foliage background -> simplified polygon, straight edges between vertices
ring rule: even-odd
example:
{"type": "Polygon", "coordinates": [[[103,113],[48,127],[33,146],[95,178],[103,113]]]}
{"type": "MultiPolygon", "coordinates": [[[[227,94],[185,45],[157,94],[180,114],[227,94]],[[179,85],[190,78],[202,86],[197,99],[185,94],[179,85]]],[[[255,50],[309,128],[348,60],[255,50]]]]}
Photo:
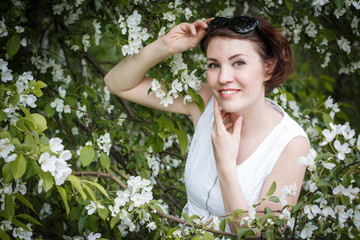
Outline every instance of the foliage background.
{"type": "MultiPolygon", "coordinates": [[[[359,90],[360,62],[359,55],[359,1],[326,0],[306,1],[159,1],[123,0],[103,1],[99,0],[29,1],[10,0],[0,2],[1,83],[0,88],[0,151],[1,185],[0,238],[6,239],[110,239],[203,238],[207,239],[222,238],[225,220],[214,219],[210,222],[183,215],[189,226],[179,226],[181,210],[186,202],[183,174],[187,150],[193,131],[189,117],[153,110],[127,102],[110,94],[105,87],[103,78],[107,71],[125,56],[137,52],[140,48],[156,39],[177,23],[216,16],[231,16],[235,14],[263,15],[293,39],[296,58],[296,71],[287,83],[270,96],[281,104],[307,130],[315,152],[303,161],[308,169],[299,203],[288,212],[286,205],[280,217],[268,211],[265,219],[249,219],[249,227],[238,232],[238,238],[254,235],[255,228],[269,239],[278,238],[321,238],[338,239],[345,237],[359,239],[360,221],[359,189],[360,185],[359,168],[359,90]],[[290,227],[283,229],[285,222],[290,227]]],[[[168,59],[150,71],[149,75],[162,82],[170,93],[161,97],[164,104],[170,104],[171,98],[179,94],[192,97],[202,108],[202,104],[196,94],[198,80],[205,81],[204,55],[196,48],[181,55],[168,59]],[[173,79],[178,79],[182,83],[174,90],[173,79]]]]}

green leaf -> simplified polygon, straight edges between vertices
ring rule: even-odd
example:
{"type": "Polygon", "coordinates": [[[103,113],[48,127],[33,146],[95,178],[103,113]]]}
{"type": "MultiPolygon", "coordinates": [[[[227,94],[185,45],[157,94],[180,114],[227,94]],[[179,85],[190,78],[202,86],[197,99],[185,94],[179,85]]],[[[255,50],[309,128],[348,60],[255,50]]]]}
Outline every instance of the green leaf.
{"type": "Polygon", "coordinates": [[[214,236],[209,232],[205,232],[203,236],[203,239],[206,240],[214,240],[214,236]]]}
{"type": "Polygon", "coordinates": [[[300,202],[296,204],[292,211],[292,213],[295,213],[301,209],[304,205],[304,203],[302,202],[300,202]]]}
{"type": "Polygon", "coordinates": [[[97,183],[85,180],[81,180],[88,183],[96,187],[97,189],[98,187],[98,190],[108,198],[109,198],[109,197],[106,190],[99,184],[97,183]]]}
{"type": "Polygon", "coordinates": [[[334,0],[338,11],[340,12],[343,8],[344,4],[344,0],[334,0]]]}
{"type": "Polygon", "coordinates": [[[238,217],[242,216],[243,212],[243,210],[241,209],[237,209],[233,211],[232,216],[233,217],[238,217]]]}
{"type": "Polygon", "coordinates": [[[329,187],[332,188],[332,185],[327,181],[321,179],[317,184],[317,186],[321,188],[325,188],[329,187]]]}
{"type": "Polygon", "coordinates": [[[5,218],[8,218],[6,219],[11,220],[13,218],[15,211],[15,205],[13,200],[11,196],[7,194],[5,194],[5,218]]]}
{"type": "Polygon", "coordinates": [[[52,103],[49,103],[45,106],[44,111],[47,117],[49,117],[49,118],[53,116],[56,112],[55,108],[53,108],[49,105],[52,103]]]}
{"type": "Polygon", "coordinates": [[[30,231],[30,230],[27,225],[26,225],[20,221],[15,218],[12,218],[11,220],[13,224],[17,226],[18,227],[20,227],[28,231],[30,231]]]}
{"type": "Polygon", "coordinates": [[[103,209],[97,208],[98,213],[100,217],[104,220],[106,219],[109,213],[108,209],[105,207],[103,209]]]}
{"type": "Polygon", "coordinates": [[[113,217],[110,222],[110,226],[112,230],[113,228],[116,224],[120,222],[120,220],[118,216],[114,217],[113,217]]]}
{"type": "Polygon", "coordinates": [[[3,240],[10,240],[10,238],[8,234],[6,234],[0,227],[0,238],[3,240]]]}
{"type": "Polygon", "coordinates": [[[78,222],[78,230],[80,233],[84,231],[83,230],[88,226],[89,221],[89,217],[87,216],[88,215],[81,217],[78,222]]]}
{"type": "Polygon", "coordinates": [[[245,236],[250,236],[248,235],[252,233],[254,235],[253,231],[249,228],[243,228],[239,230],[238,233],[238,238],[239,240],[243,238],[245,236]]]}
{"type": "Polygon", "coordinates": [[[270,196],[268,199],[268,200],[276,203],[280,202],[279,198],[275,196],[270,196]]]}
{"type": "Polygon", "coordinates": [[[43,180],[43,184],[44,190],[45,192],[49,191],[52,187],[53,185],[53,181],[54,181],[52,176],[50,172],[44,172],[41,170],[40,169],[39,174],[40,178],[43,180]]]}
{"type": "Polygon", "coordinates": [[[334,121],[332,119],[329,115],[329,114],[323,112],[322,114],[323,116],[323,120],[325,124],[328,129],[331,129],[330,125],[329,124],[329,123],[334,121]]]}
{"type": "Polygon", "coordinates": [[[322,153],[317,155],[314,160],[315,162],[322,159],[326,159],[332,156],[334,154],[332,154],[328,152],[326,153],[322,153]]]}
{"type": "Polygon", "coordinates": [[[81,149],[80,154],[80,161],[84,167],[89,165],[89,164],[93,162],[95,155],[95,151],[93,147],[91,146],[85,146],[81,149]]]}
{"type": "Polygon", "coordinates": [[[30,208],[30,209],[36,213],[32,204],[29,200],[19,193],[12,194],[15,196],[15,197],[25,205],[30,208]]]}
{"type": "Polygon", "coordinates": [[[164,142],[162,138],[157,134],[159,133],[156,133],[153,137],[152,143],[151,146],[154,152],[161,152],[163,150],[164,146],[164,142]]]}
{"type": "Polygon", "coordinates": [[[35,124],[35,131],[39,133],[40,133],[47,129],[47,124],[46,120],[42,115],[37,113],[32,113],[34,114],[31,114],[34,120],[35,124]]]}
{"type": "Polygon", "coordinates": [[[67,217],[69,214],[70,210],[67,198],[67,195],[65,189],[60,186],[56,186],[64,203],[64,204],[66,211],[67,217]]]}
{"type": "Polygon", "coordinates": [[[83,186],[84,188],[87,192],[90,197],[94,203],[97,203],[97,201],[94,193],[93,190],[86,185],[84,184],[83,186]]]}
{"type": "Polygon", "coordinates": [[[186,130],[178,121],[176,122],[179,129],[175,129],[175,132],[177,136],[179,142],[181,154],[184,155],[186,154],[188,144],[187,143],[187,135],[186,130]]]}
{"type": "Polygon", "coordinates": [[[227,219],[225,218],[223,218],[220,222],[219,226],[219,230],[224,232],[226,228],[227,219]]]}
{"type": "Polygon", "coordinates": [[[6,46],[6,51],[8,54],[11,59],[18,51],[20,47],[20,38],[18,34],[15,34],[7,41],[6,46]]]}
{"type": "Polygon", "coordinates": [[[342,185],[346,188],[348,188],[350,185],[351,184],[351,180],[352,180],[350,175],[347,174],[343,176],[343,184],[342,185]]]}
{"type": "Polygon", "coordinates": [[[12,169],[13,162],[9,162],[11,163],[7,163],[3,166],[2,171],[2,175],[4,180],[4,184],[11,182],[13,180],[12,169]]]}
{"type": "Polygon", "coordinates": [[[289,11],[291,12],[294,8],[294,1],[290,0],[285,0],[285,4],[289,11]]]}
{"type": "Polygon", "coordinates": [[[101,153],[100,158],[100,162],[103,167],[108,170],[110,166],[111,162],[109,157],[106,153],[102,152],[101,153]]]}
{"type": "Polygon", "coordinates": [[[274,181],[270,187],[267,193],[266,192],[266,196],[270,196],[274,194],[275,191],[277,186],[276,187],[276,182],[274,181]]]}
{"type": "Polygon", "coordinates": [[[0,110],[0,122],[1,122],[6,119],[7,119],[7,114],[2,110],[0,110]]]}
{"type": "Polygon", "coordinates": [[[189,88],[188,89],[189,95],[192,97],[198,106],[201,112],[203,112],[204,111],[205,105],[201,96],[196,93],[193,89],[189,88]]]}
{"type": "Polygon", "coordinates": [[[77,190],[80,194],[83,199],[85,200],[87,197],[85,193],[82,188],[80,180],[75,176],[73,175],[69,175],[67,178],[71,183],[77,190]]]}
{"type": "Polygon", "coordinates": [[[35,224],[43,226],[42,225],[44,224],[42,224],[37,220],[31,216],[26,214],[20,214],[16,216],[24,219],[30,222],[35,224]]]}
{"type": "Polygon", "coordinates": [[[94,89],[86,85],[82,85],[82,86],[87,94],[92,98],[93,98],[95,102],[98,100],[98,96],[94,89]]]}
{"type": "Polygon", "coordinates": [[[47,86],[44,82],[40,81],[38,81],[34,80],[29,83],[29,90],[33,93],[38,97],[41,97],[43,94],[42,90],[40,89],[45,87],[47,86]]]}
{"type": "Polygon", "coordinates": [[[25,172],[26,168],[26,161],[23,155],[21,154],[19,154],[15,160],[15,161],[12,162],[12,174],[15,180],[23,176],[25,172]]]}

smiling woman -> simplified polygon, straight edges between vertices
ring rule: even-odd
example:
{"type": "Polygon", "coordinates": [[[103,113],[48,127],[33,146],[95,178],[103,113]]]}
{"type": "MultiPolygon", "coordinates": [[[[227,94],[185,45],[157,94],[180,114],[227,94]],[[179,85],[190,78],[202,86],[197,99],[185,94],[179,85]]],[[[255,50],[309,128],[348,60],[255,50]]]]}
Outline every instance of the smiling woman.
{"type": "MultiPolygon", "coordinates": [[[[282,84],[293,69],[293,56],[290,44],[273,26],[261,18],[255,19],[244,15],[231,18],[217,18],[205,21],[199,20],[193,23],[183,23],[175,27],[163,37],[142,49],[135,55],[125,58],[106,75],[105,81],[110,91],[118,96],[143,105],[161,110],[190,115],[196,128],[189,152],[185,169],[185,183],[187,191],[188,202],[182,211],[189,215],[198,215],[205,220],[215,216],[233,212],[238,208],[252,212],[264,210],[265,206],[269,206],[271,210],[280,210],[284,204],[296,202],[300,192],[296,187],[301,185],[306,167],[298,165],[298,158],[307,155],[309,151],[309,141],[305,132],[286,112],[273,101],[264,97],[276,87],[282,84]],[[148,70],[169,56],[182,52],[197,46],[201,40],[201,48],[207,56],[207,83],[202,83],[199,93],[206,105],[202,113],[194,102],[184,105],[182,97],[177,98],[165,108],[154,92],[147,93],[154,82],[145,75],[148,70]],[[278,187],[274,194],[282,199],[281,204],[268,201],[259,203],[274,181],[278,187]],[[295,190],[290,194],[286,191],[280,192],[282,188],[295,190]]],[[[237,228],[242,228],[240,219],[229,223],[227,230],[235,232],[237,228]]]]}

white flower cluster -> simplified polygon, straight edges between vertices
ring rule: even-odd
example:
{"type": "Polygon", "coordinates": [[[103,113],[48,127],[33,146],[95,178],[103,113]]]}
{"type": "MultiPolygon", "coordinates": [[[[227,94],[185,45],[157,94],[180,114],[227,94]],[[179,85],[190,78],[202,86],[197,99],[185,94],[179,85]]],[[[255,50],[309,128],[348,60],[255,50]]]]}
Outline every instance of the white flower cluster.
{"type": "Polygon", "coordinates": [[[51,204],[50,206],[50,204],[45,202],[42,207],[39,213],[39,217],[41,220],[44,219],[52,214],[51,204]]]}
{"type": "Polygon", "coordinates": [[[82,9],[80,6],[84,0],[80,0],[75,1],[75,4],[68,4],[67,1],[64,0],[64,1],[58,4],[52,6],[54,16],[55,15],[66,15],[62,13],[65,9],[68,13],[69,14],[65,16],[65,25],[69,26],[79,19],[79,15],[82,14],[82,9]]]}
{"type": "Polygon", "coordinates": [[[52,69],[51,73],[53,78],[52,80],[55,82],[61,82],[65,84],[65,86],[68,86],[71,81],[71,79],[70,75],[64,75],[64,71],[61,64],[56,63],[56,62],[53,58],[47,59],[46,57],[42,58],[41,59],[41,56],[31,57],[31,61],[32,63],[40,73],[46,73],[50,67],[52,69]]]}
{"type": "Polygon", "coordinates": [[[83,236],[76,236],[72,237],[64,235],[62,236],[63,240],[96,240],[100,238],[101,238],[101,234],[99,233],[94,233],[92,232],[88,229],[86,229],[84,233],[83,231],[83,236]]]}
{"type": "Polygon", "coordinates": [[[103,95],[103,105],[105,109],[106,109],[109,114],[111,114],[112,110],[114,109],[114,105],[111,105],[110,102],[110,96],[111,96],[110,92],[106,86],[103,88],[104,92],[102,95],[103,95]]]}
{"type": "Polygon", "coordinates": [[[341,134],[347,142],[346,142],[342,144],[341,143],[337,138],[334,142],[334,147],[336,151],[337,149],[337,156],[338,160],[344,160],[346,154],[350,153],[351,149],[349,148],[355,146],[355,142],[357,148],[360,149],[360,134],[358,138],[359,139],[354,138],[355,134],[355,130],[351,129],[348,122],[343,125],[339,124],[336,125],[332,123],[329,123],[330,127],[330,130],[328,129],[323,130],[322,133],[325,137],[324,141],[320,144],[320,146],[324,146],[331,142],[335,139],[337,135],[341,134]]]}
{"type": "Polygon", "coordinates": [[[98,147],[108,155],[110,154],[110,150],[112,145],[110,135],[109,133],[104,133],[106,134],[102,135],[97,139],[97,143],[98,147]]]}
{"type": "MultiPolygon", "coordinates": [[[[128,231],[132,232],[138,230],[140,226],[136,223],[131,214],[131,211],[135,208],[139,208],[144,205],[149,203],[153,199],[151,182],[147,179],[143,179],[139,176],[132,176],[128,179],[127,184],[128,188],[123,191],[118,191],[117,196],[114,200],[114,205],[110,205],[109,209],[111,213],[111,216],[120,218],[121,222],[118,227],[123,237],[127,235],[128,231]],[[126,210],[125,205],[129,208],[126,210]]],[[[138,222],[142,225],[148,224],[146,226],[149,230],[155,230],[156,226],[154,222],[151,221],[151,215],[147,211],[141,210],[143,218],[138,222]]],[[[165,207],[160,205],[165,212],[166,208],[165,207]]]]}
{"type": "MultiPolygon", "coordinates": [[[[11,195],[17,193],[18,191],[21,195],[25,195],[27,192],[26,182],[22,182],[21,179],[17,179],[15,189],[13,190],[12,184],[11,182],[6,184],[4,184],[3,179],[0,179],[0,193],[1,211],[5,211],[5,194],[11,195]]],[[[27,240],[31,239],[32,235],[33,235],[30,224],[27,224],[27,228],[28,227],[30,231],[28,231],[20,227],[16,228],[15,228],[11,225],[13,221],[7,220],[3,220],[0,224],[0,229],[5,232],[13,230],[13,233],[12,233],[14,237],[18,237],[20,239],[27,239],[27,240]]]]}
{"type": "Polygon", "coordinates": [[[3,82],[12,81],[13,79],[12,70],[7,67],[8,66],[8,62],[2,59],[0,59],[0,68],[2,72],[1,73],[1,79],[3,82]]]}
{"type": "Polygon", "coordinates": [[[64,100],[58,98],[54,98],[56,99],[52,102],[51,102],[50,106],[53,108],[55,108],[58,113],[63,113],[61,112],[67,113],[71,113],[71,109],[69,105],[64,105],[64,100]]]}
{"type": "Polygon", "coordinates": [[[180,77],[180,80],[176,79],[172,82],[170,91],[166,93],[163,89],[159,81],[154,78],[151,85],[151,90],[154,92],[156,97],[161,99],[160,103],[166,107],[170,104],[173,104],[174,99],[178,98],[180,93],[184,93],[183,102],[185,104],[193,100],[189,93],[189,88],[195,91],[200,90],[201,86],[201,82],[195,74],[196,70],[194,70],[189,74],[187,66],[184,62],[181,54],[177,54],[173,56],[173,60],[170,65],[172,73],[176,78],[179,71],[183,70],[180,77]]]}
{"type": "Polygon", "coordinates": [[[5,22],[6,21],[2,20],[0,22],[0,37],[6,37],[8,34],[7,28],[5,24],[5,22]]]}
{"type": "Polygon", "coordinates": [[[101,27],[100,23],[95,20],[92,23],[92,24],[95,29],[95,36],[94,34],[95,40],[95,45],[97,45],[98,47],[99,43],[101,37],[101,33],[102,33],[100,29],[101,29],[101,27]]]}
{"type": "Polygon", "coordinates": [[[148,33],[146,28],[143,28],[138,25],[140,25],[142,16],[139,14],[137,10],[135,10],[132,15],[130,15],[126,20],[122,15],[118,21],[119,28],[122,30],[122,34],[126,34],[128,31],[128,44],[121,47],[123,56],[135,54],[139,52],[140,48],[143,48],[142,41],[146,41],[150,36],[150,34],[148,33]]]}
{"type": "Polygon", "coordinates": [[[4,139],[0,139],[0,157],[4,159],[5,163],[11,162],[15,160],[17,156],[17,154],[15,153],[13,153],[15,149],[15,147],[10,141],[8,138],[2,138],[4,139]]]}
{"type": "Polygon", "coordinates": [[[66,161],[72,157],[70,150],[64,150],[64,146],[62,144],[62,140],[56,137],[49,140],[49,146],[52,153],[57,154],[55,155],[51,154],[48,152],[43,153],[39,158],[39,162],[41,165],[41,169],[45,172],[50,172],[55,179],[56,185],[60,185],[64,183],[68,175],[70,175],[72,171],[66,161]]]}
{"type": "MultiPolygon", "coordinates": [[[[16,81],[15,85],[17,89],[16,91],[20,96],[20,100],[18,104],[24,106],[24,107],[28,106],[32,108],[36,107],[35,103],[37,100],[36,96],[32,93],[28,94],[29,81],[35,80],[31,72],[25,72],[20,75],[16,81]]],[[[3,82],[8,82],[13,80],[14,78],[12,74],[12,70],[7,68],[8,62],[2,59],[0,59],[1,78],[3,82]]],[[[4,111],[7,115],[11,122],[16,122],[18,114],[14,111],[19,109],[17,107],[10,104],[4,111]]],[[[5,99],[5,103],[7,103],[9,99],[15,93],[9,90],[8,89],[7,94],[8,95],[5,99]]]]}

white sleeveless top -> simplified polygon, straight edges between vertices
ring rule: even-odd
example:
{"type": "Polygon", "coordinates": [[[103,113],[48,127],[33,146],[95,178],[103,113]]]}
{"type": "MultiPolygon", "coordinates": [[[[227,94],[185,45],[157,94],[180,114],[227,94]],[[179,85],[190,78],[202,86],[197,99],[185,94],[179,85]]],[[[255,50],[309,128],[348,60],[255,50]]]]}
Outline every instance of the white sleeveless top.
{"type": "MultiPolygon", "coordinates": [[[[213,152],[211,137],[211,133],[213,128],[214,115],[213,96],[207,105],[198,122],[191,144],[185,168],[185,184],[187,192],[187,203],[183,210],[188,216],[197,215],[208,219],[214,216],[225,214],[223,199],[219,181],[217,175],[216,164],[213,152]]],[[[238,179],[243,193],[247,202],[250,206],[258,202],[263,185],[270,174],[277,160],[285,147],[294,137],[301,136],[308,137],[303,129],[279,106],[273,101],[266,99],[267,103],[282,114],[284,117],[280,121],[252,154],[244,162],[237,166],[238,179]]]]}

